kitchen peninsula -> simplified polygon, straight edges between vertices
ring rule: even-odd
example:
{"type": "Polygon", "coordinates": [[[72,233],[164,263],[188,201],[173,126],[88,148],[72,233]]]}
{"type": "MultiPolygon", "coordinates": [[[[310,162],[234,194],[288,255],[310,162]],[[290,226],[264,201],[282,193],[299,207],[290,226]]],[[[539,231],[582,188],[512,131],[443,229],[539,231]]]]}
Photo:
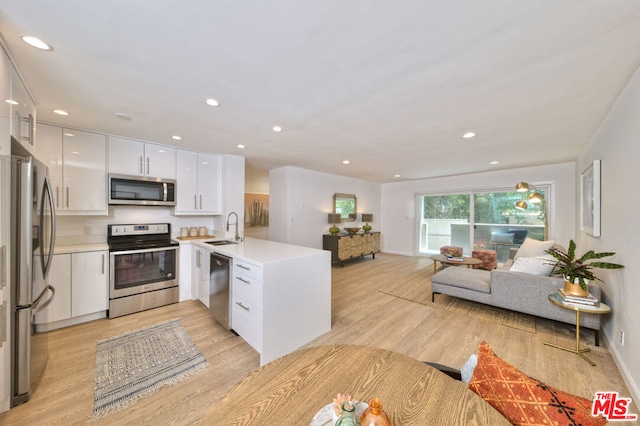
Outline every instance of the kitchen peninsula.
{"type": "Polygon", "coordinates": [[[327,251],[251,238],[246,238],[242,243],[212,246],[205,240],[193,240],[181,241],[180,256],[180,299],[200,299],[208,308],[209,276],[209,260],[211,252],[231,257],[230,288],[230,327],[252,346],[260,355],[260,365],[265,364],[297,349],[331,329],[331,257],[327,251]]]}

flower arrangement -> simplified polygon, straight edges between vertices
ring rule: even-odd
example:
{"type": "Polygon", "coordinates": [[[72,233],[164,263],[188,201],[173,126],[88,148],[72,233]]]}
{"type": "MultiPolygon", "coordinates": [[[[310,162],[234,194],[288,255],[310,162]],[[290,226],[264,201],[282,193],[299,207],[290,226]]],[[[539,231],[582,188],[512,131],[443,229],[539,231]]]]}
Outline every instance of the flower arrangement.
{"type": "Polygon", "coordinates": [[[334,405],[334,411],[339,418],[342,414],[342,405],[345,401],[349,401],[355,404],[355,402],[349,394],[344,394],[338,393],[336,398],[333,399],[334,405]]]}
{"type": "Polygon", "coordinates": [[[482,243],[478,243],[474,244],[474,249],[485,249],[485,245],[482,243]]]}

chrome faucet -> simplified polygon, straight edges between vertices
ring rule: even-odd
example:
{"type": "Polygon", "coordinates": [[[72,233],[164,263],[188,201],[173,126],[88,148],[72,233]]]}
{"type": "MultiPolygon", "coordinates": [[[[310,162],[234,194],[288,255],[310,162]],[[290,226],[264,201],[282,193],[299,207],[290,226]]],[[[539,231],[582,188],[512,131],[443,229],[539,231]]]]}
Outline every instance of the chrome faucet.
{"type": "Polygon", "coordinates": [[[240,241],[241,239],[238,232],[238,217],[237,213],[232,211],[228,215],[226,223],[226,230],[228,233],[230,226],[231,225],[235,225],[235,235],[234,240],[236,241],[240,241]],[[231,215],[235,215],[236,220],[235,223],[230,224],[229,220],[231,216],[231,215]]]}

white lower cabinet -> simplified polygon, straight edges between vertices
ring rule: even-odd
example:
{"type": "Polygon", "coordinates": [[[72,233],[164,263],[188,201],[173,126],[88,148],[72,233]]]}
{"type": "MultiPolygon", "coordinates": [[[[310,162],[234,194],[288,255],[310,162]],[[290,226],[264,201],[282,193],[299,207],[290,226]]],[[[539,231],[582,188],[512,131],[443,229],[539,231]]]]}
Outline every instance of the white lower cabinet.
{"type": "Polygon", "coordinates": [[[234,294],[232,308],[232,328],[251,346],[260,353],[262,352],[262,310],[246,300],[234,294]]]}
{"type": "Polygon", "coordinates": [[[263,289],[262,282],[263,276],[262,267],[259,265],[236,259],[233,263],[232,286],[231,290],[233,303],[231,310],[232,328],[248,343],[259,352],[262,353],[263,321],[263,289]]]}
{"type": "MultiPolygon", "coordinates": [[[[106,316],[108,308],[108,250],[93,251],[54,255],[47,282],[54,287],[55,293],[52,302],[41,312],[37,314],[35,320],[39,331],[47,331],[106,316]]],[[[41,276],[36,276],[36,288],[45,288],[41,276]]]]}
{"type": "Polygon", "coordinates": [[[108,310],[108,251],[96,251],[94,252],[81,252],[72,254],[71,270],[71,294],[72,298],[71,305],[71,316],[75,317],[108,310]]]}
{"type": "Polygon", "coordinates": [[[197,298],[209,309],[209,281],[210,259],[211,251],[197,246],[193,246],[193,260],[192,279],[195,284],[197,294],[194,294],[194,299],[197,298]]]}

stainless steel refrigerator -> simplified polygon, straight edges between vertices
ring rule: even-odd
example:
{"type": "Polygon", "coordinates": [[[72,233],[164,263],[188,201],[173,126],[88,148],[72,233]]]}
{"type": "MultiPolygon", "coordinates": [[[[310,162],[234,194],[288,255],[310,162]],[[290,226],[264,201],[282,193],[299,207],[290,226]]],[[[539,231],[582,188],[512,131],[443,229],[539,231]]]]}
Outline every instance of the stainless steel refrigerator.
{"type": "Polygon", "coordinates": [[[46,365],[47,355],[46,333],[35,333],[33,322],[35,314],[45,308],[53,299],[55,291],[46,279],[53,259],[55,239],[55,211],[47,167],[26,151],[16,140],[12,138],[11,175],[11,302],[12,316],[11,332],[12,346],[11,367],[12,406],[27,402],[46,365]],[[44,288],[36,288],[34,277],[36,273],[43,277],[44,288]]]}

